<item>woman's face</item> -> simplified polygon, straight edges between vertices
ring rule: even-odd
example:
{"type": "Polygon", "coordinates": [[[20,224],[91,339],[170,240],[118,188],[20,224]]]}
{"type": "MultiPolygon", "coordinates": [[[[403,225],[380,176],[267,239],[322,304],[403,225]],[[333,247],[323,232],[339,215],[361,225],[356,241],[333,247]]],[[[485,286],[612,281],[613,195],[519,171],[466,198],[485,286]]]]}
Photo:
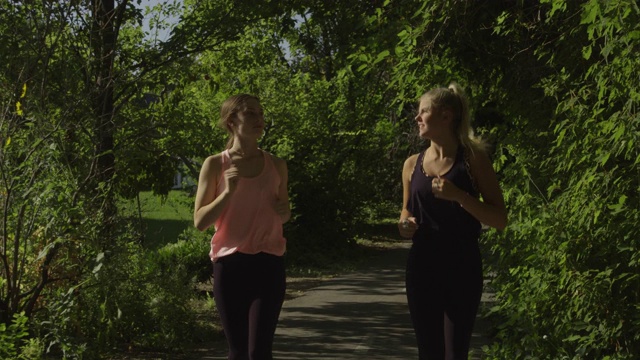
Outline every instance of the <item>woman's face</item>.
{"type": "Polygon", "coordinates": [[[420,137],[425,138],[429,138],[433,135],[435,131],[441,131],[444,125],[441,113],[443,113],[434,107],[431,100],[427,97],[423,97],[420,101],[417,116],[414,118],[418,126],[418,132],[420,137]]]}
{"type": "Polygon", "coordinates": [[[259,102],[253,99],[249,99],[246,103],[244,109],[238,112],[235,117],[231,120],[237,136],[261,136],[265,127],[264,116],[264,112],[259,102]]]}

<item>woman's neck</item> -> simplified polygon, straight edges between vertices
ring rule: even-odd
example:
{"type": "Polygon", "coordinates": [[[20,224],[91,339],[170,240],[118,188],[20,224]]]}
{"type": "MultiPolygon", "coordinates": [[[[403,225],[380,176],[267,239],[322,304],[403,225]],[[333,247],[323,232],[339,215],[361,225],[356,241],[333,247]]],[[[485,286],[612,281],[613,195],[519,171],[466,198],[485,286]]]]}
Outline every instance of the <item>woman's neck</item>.
{"type": "Polygon", "coordinates": [[[245,141],[235,138],[232,146],[229,150],[230,153],[238,156],[244,158],[249,158],[257,155],[261,151],[258,147],[257,141],[245,141]]]}
{"type": "Polygon", "coordinates": [[[432,139],[430,144],[430,148],[433,153],[435,157],[440,159],[448,157],[455,157],[459,144],[456,138],[452,137],[446,137],[439,139],[432,139]]]}

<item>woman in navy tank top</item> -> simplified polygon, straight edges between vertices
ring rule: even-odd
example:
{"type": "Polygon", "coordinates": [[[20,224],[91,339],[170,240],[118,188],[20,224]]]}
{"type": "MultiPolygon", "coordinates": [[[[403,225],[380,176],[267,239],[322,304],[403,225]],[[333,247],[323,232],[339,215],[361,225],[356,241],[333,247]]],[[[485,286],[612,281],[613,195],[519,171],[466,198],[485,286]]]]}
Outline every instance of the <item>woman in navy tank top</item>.
{"type": "Polygon", "coordinates": [[[482,224],[502,230],[507,225],[507,213],[498,180],[482,141],[473,136],[467,99],[458,84],[453,83],[447,88],[434,88],[421,97],[416,121],[420,137],[430,144],[423,152],[411,156],[405,161],[402,174],[403,192],[403,205],[398,226],[401,236],[412,239],[412,246],[408,257],[406,271],[406,287],[408,303],[419,351],[419,359],[467,359],[472,331],[482,292],[483,281],[482,264],[478,241],[482,224]]]}

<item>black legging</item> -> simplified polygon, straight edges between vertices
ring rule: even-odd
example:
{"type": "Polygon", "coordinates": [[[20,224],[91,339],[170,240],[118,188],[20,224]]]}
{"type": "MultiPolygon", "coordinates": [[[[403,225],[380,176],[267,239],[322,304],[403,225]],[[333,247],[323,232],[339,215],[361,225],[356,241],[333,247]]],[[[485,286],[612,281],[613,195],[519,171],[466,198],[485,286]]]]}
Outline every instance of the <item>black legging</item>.
{"type": "Polygon", "coordinates": [[[420,360],[450,360],[467,359],[474,323],[482,293],[482,264],[479,251],[471,251],[466,254],[444,255],[435,256],[431,249],[422,249],[414,245],[410,251],[407,263],[406,280],[406,289],[409,308],[418,346],[420,360]]]}
{"type": "Polygon", "coordinates": [[[284,299],[286,284],[284,262],[282,257],[261,253],[254,255],[235,253],[216,260],[213,265],[214,279],[214,296],[228,344],[229,349],[228,360],[272,360],[272,344],[280,312],[284,299]]]}

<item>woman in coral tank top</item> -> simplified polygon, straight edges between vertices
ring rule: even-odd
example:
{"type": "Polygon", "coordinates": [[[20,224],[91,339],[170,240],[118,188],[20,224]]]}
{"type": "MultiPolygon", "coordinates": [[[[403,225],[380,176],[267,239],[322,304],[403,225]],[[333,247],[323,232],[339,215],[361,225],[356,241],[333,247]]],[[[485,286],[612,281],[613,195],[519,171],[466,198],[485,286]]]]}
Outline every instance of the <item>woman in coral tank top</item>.
{"type": "Polygon", "coordinates": [[[195,202],[194,223],[199,230],[204,231],[213,225],[216,231],[211,241],[210,257],[213,263],[214,281],[214,296],[229,347],[228,359],[272,359],[272,343],[285,293],[285,272],[283,258],[286,244],[282,224],[289,220],[291,214],[287,187],[288,175],[286,162],[258,148],[258,139],[262,136],[265,125],[263,109],[257,97],[245,94],[231,96],[222,104],[219,125],[228,131],[230,138],[225,151],[209,157],[204,161],[200,174],[195,202]]]}

